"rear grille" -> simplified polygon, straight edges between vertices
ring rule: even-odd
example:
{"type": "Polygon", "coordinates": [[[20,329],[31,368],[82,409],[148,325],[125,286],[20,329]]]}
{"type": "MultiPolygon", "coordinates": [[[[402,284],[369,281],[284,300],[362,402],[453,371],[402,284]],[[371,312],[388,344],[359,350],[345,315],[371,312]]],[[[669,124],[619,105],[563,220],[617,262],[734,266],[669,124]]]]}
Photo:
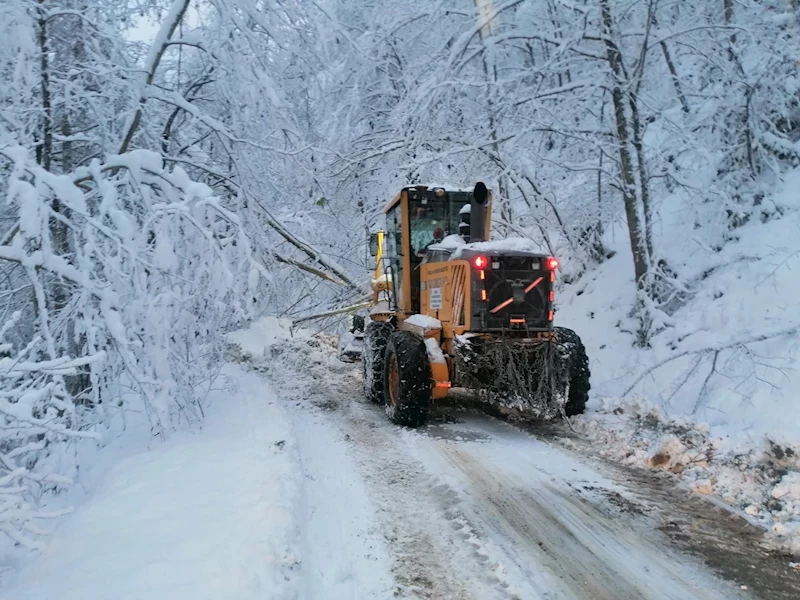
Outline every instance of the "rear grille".
{"type": "Polygon", "coordinates": [[[532,259],[528,257],[502,257],[500,268],[487,269],[485,280],[476,282],[477,297],[473,295],[473,322],[485,331],[498,331],[512,329],[547,329],[550,325],[549,313],[551,309],[550,294],[552,287],[550,272],[542,268],[538,263],[539,259],[532,259]],[[482,301],[481,294],[486,289],[486,300],[482,301]],[[531,269],[533,260],[539,268],[535,270],[531,269]]]}
{"type": "Polygon", "coordinates": [[[541,258],[522,256],[503,256],[503,257],[493,257],[493,263],[500,264],[503,270],[514,272],[523,272],[528,273],[542,270],[544,266],[541,258]]]}

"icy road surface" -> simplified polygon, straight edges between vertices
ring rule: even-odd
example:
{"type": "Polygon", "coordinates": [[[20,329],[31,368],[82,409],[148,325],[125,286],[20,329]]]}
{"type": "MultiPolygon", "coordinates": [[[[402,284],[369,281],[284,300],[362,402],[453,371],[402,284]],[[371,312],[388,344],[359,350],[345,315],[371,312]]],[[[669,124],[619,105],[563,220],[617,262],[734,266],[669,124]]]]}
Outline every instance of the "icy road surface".
{"type": "MultiPolygon", "coordinates": [[[[663,517],[654,518],[647,497],[660,495],[638,481],[559,445],[553,437],[539,437],[481,414],[461,414],[457,423],[434,424],[416,431],[400,429],[389,423],[380,408],[363,401],[357,367],[333,363],[274,367],[263,373],[227,369],[239,389],[216,396],[203,431],[179,436],[119,462],[87,500],[55,531],[44,554],[0,588],[3,600],[117,600],[476,599],[583,599],[590,600],[800,598],[798,579],[782,558],[760,557],[748,551],[737,565],[735,551],[712,554],[729,581],[713,573],[701,556],[678,550],[663,517]]],[[[677,513],[668,523],[685,535],[693,525],[677,513]]],[[[728,527],[734,548],[750,533],[728,527]]],[[[672,503],[667,496],[651,498],[655,505],[672,503]]],[[[711,515],[706,528],[724,528],[711,515]]]]}
{"type": "MultiPolygon", "coordinates": [[[[454,412],[457,422],[433,423],[418,430],[401,429],[388,422],[381,408],[364,401],[357,369],[332,365],[321,371],[312,364],[306,390],[288,392],[295,429],[306,432],[309,441],[333,428],[346,443],[346,459],[324,444],[300,444],[301,453],[326,460],[339,475],[337,464],[355,465],[359,490],[365,485],[373,510],[369,518],[383,535],[397,597],[446,599],[671,599],[800,598],[800,574],[791,568],[787,559],[756,550],[760,531],[696,494],[675,488],[671,481],[606,465],[578,451],[566,450],[551,433],[537,436],[480,413],[454,412]]],[[[287,377],[280,389],[295,387],[287,377]]]]}

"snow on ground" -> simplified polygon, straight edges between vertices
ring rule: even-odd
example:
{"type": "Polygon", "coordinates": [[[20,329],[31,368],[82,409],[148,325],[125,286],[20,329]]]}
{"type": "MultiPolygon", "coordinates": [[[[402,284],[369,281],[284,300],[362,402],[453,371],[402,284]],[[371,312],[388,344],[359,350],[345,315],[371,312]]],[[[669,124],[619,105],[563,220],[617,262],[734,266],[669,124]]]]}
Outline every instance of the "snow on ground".
{"type": "MultiPolygon", "coordinates": [[[[738,586],[717,578],[696,558],[675,550],[647,513],[650,499],[639,484],[610,478],[557,447],[510,426],[485,417],[469,418],[458,424],[437,424],[415,431],[394,427],[379,408],[361,398],[358,369],[335,359],[335,343],[326,336],[291,331],[284,320],[265,319],[229,337],[232,358],[241,363],[224,370],[231,385],[212,394],[203,431],[180,433],[146,451],[131,452],[99,479],[85,502],[61,523],[44,554],[2,589],[2,599],[165,599],[272,598],[276,599],[437,598],[447,599],[628,598],[745,598],[738,586]]],[[[795,493],[798,482],[788,477],[774,491],[784,497],[795,493]]],[[[796,583],[788,581],[779,597],[791,597],[796,583]]],[[[748,563],[765,559],[747,554],[748,563]]]]}
{"type": "MultiPolygon", "coordinates": [[[[382,540],[369,519],[373,512],[358,479],[342,475],[354,470],[344,452],[344,443],[319,422],[298,421],[262,377],[230,365],[225,372],[232,386],[212,394],[203,431],[177,434],[147,451],[135,452],[109,469],[83,504],[59,526],[42,555],[14,578],[0,594],[4,600],[38,600],[49,598],[84,600],[148,600],[259,599],[390,597],[391,581],[382,540]]],[[[246,347],[243,357],[254,351],[267,363],[271,346],[284,344],[289,334],[282,322],[270,318],[232,337],[246,347]]]]}
{"type": "Polygon", "coordinates": [[[734,238],[722,246],[710,247],[700,240],[714,239],[710,227],[686,219],[692,208],[678,198],[663,202],[656,230],[659,247],[693,292],[684,305],[668,316],[670,326],[653,338],[651,349],[633,347],[636,324],[628,312],[634,303],[631,259],[625,235],[616,240],[611,232],[608,242],[617,255],[557,292],[557,323],[574,329],[582,336],[591,361],[593,391],[587,414],[575,420],[575,427],[607,447],[607,454],[629,463],[671,470],[696,491],[713,494],[772,530],[777,546],[800,554],[800,520],[793,488],[783,485],[785,477],[791,482],[800,470],[799,351],[800,295],[800,169],[787,175],[782,188],[763,202],[773,213],[764,223],[756,218],[727,234],[734,238]],[[771,339],[757,341],[762,334],[771,339]]]}
{"type": "MultiPolygon", "coordinates": [[[[314,458],[329,479],[366,489],[370,501],[355,512],[375,518],[373,527],[383,536],[395,588],[385,594],[361,592],[349,597],[466,599],[611,598],[735,598],[738,590],[710,575],[695,559],[670,550],[665,538],[653,530],[650,520],[606,506],[608,495],[628,494],[609,480],[562,451],[505,424],[481,416],[460,425],[432,425],[415,431],[395,427],[379,409],[364,400],[357,367],[336,361],[333,343],[324,336],[288,338],[265,352],[259,350],[242,357],[247,364],[270,379],[295,420],[299,448],[329,448],[328,453],[314,458]],[[350,445],[345,467],[336,445],[344,439],[350,445]]],[[[320,510],[334,510],[341,504],[335,497],[320,510]]],[[[324,513],[325,522],[337,524],[341,515],[324,513]]],[[[357,570],[352,575],[363,587],[363,571],[357,570]]],[[[337,597],[310,593],[305,598],[337,597]]]]}
{"type": "Polygon", "coordinates": [[[262,356],[278,342],[288,339],[297,338],[307,339],[311,336],[308,331],[304,329],[293,330],[291,320],[268,316],[260,319],[251,324],[248,328],[230,333],[227,338],[229,347],[245,356],[262,356]]]}
{"type": "Polygon", "coordinates": [[[291,457],[296,441],[287,438],[288,422],[268,389],[256,376],[233,373],[242,387],[237,393],[218,392],[208,413],[207,424],[203,432],[178,434],[162,445],[123,460],[109,471],[95,493],[60,527],[43,555],[20,575],[4,599],[120,599],[261,598],[273,591],[275,598],[292,597],[292,572],[299,568],[300,558],[290,551],[293,532],[293,506],[297,493],[291,457]]]}
{"type": "Polygon", "coordinates": [[[746,441],[724,450],[724,439],[710,435],[707,424],[673,416],[668,417],[658,408],[636,400],[610,403],[573,420],[576,431],[589,437],[597,446],[601,455],[618,460],[623,464],[664,470],[674,474],[688,488],[700,494],[716,496],[728,506],[769,530],[767,541],[777,548],[800,557],[800,496],[796,483],[800,474],[800,454],[797,446],[781,445],[766,439],[761,446],[746,441]]]}
{"type": "MultiPolygon", "coordinates": [[[[313,340],[288,341],[281,346],[281,362],[262,367],[291,406],[317,406],[327,427],[339,429],[351,444],[351,453],[378,511],[400,597],[473,598],[544,597],[616,598],[711,597],[721,584],[708,582],[693,589],[704,577],[685,556],[670,558],[670,551],[652,535],[653,503],[674,507],[677,501],[691,516],[706,514],[704,497],[687,502],[679,489],[664,501],[655,500],[640,479],[619,485],[618,475],[610,478],[546,443],[505,424],[479,416],[464,417],[464,422],[443,424],[435,418],[430,426],[414,431],[394,427],[382,412],[364,401],[357,367],[344,366],[333,358],[323,335],[313,340]],[[645,528],[630,522],[631,514],[647,515],[645,528]],[[642,556],[647,569],[627,568],[642,556]],[[566,565],[579,571],[558,571],[566,565]],[[604,517],[595,509],[612,512],[604,517]],[[682,590],[675,582],[688,582],[682,590]]],[[[706,522],[723,548],[733,543],[737,557],[718,555],[731,573],[755,563],[755,553],[739,531],[722,531],[731,520],[729,514],[713,505],[719,516],[706,522]]],[[[781,570],[790,570],[786,561],[777,560],[777,567],[756,563],[764,579],[774,580],[781,570]]],[[[689,525],[675,530],[688,539],[696,537],[689,525]]],[[[794,590],[785,595],[766,592],[758,597],[795,597],[794,590]]],[[[750,540],[764,541],[755,527],[750,540]]],[[[673,528],[675,515],[662,517],[673,528]]],[[[730,589],[724,597],[737,597],[730,589]]]]}

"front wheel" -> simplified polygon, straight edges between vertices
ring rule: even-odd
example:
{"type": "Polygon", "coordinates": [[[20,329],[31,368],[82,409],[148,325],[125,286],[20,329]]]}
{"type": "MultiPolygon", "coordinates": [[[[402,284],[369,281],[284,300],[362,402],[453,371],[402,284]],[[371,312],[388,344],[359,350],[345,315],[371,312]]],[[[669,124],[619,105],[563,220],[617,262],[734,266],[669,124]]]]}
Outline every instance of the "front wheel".
{"type": "Polygon", "coordinates": [[[389,322],[381,321],[370,321],[365,327],[363,348],[362,355],[363,377],[365,394],[370,401],[377,404],[381,404],[385,401],[384,386],[384,364],[387,343],[395,329],[389,322]]]}
{"type": "Polygon", "coordinates": [[[558,342],[559,352],[566,361],[569,392],[564,409],[566,416],[573,416],[584,413],[590,389],[590,377],[589,360],[584,346],[579,336],[572,330],[556,326],[555,330],[558,336],[558,342]]]}
{"type": "Polygon", "coordinates": [[[386,346],[384,387],[386,400],[386,412],[394,423],[402,426],[417,427],[425,424],[432,397],[432,377],[426,347],[422,338],[408,331],[397,331],[392,334],[386,346]]]}

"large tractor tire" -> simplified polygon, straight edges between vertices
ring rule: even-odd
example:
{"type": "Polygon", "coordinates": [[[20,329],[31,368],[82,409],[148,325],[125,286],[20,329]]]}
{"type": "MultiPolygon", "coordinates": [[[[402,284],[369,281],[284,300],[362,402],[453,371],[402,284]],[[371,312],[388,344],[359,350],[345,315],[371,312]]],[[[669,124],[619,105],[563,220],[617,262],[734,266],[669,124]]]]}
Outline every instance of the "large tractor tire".
{"type": "Polygon", "coordinates": [[[432,379],[429,361],[425,344],[422,338],[408,331],[396,331],[390,338],[386,349],[384,385],[386,400],[386,411],[391,420],[396,424],[409,427],[417,427],[425,424],[432,398],[432,379]]]}
{"type": "Polygon", "coordinates": [[[395,329],[390,323],[382,321],[370,321],[364,329],[364,339],[362,355],[363,375],[364,388],[366,396],[372,403],[383,404],[385,400],[384,391],[384,369],[386,349],[388,341],[395,329]]]}
{"type": "Polygon", "coordinates": [[[564,408],[566,416],[582,415],[585,409],[590,389],[590,377],[589,360],[584,346],[579,336],[572,330],[561,327],[555,327],[558,339],[560,353],[567,362],[567,374],[569,385],[569,394],[564,408]]]}

